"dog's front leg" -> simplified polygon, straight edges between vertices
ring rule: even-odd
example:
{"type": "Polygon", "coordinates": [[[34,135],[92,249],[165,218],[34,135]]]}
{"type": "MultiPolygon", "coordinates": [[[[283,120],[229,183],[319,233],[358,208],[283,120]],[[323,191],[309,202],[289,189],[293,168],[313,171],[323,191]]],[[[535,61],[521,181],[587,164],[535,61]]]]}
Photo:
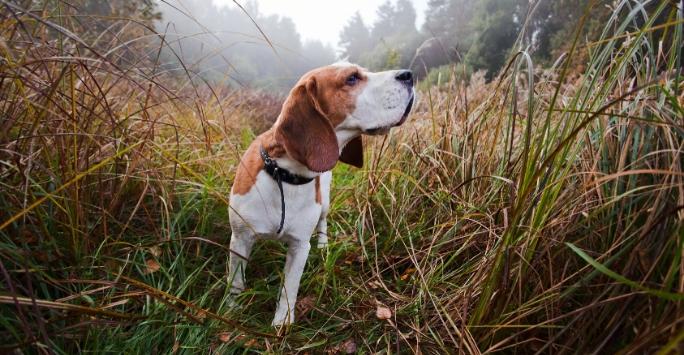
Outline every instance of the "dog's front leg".
{"type": "Polygon", "coordinates": [[[300,240],[293,238],[288,242],[288,248],[284,273],[284,282],[281,291],[275,315],[272,324],[274,326],[281,326],[290,324],[294,322],[295,308],[300,281],[308,256],[310,248],[310,243],[308,239],[300,240]]]}

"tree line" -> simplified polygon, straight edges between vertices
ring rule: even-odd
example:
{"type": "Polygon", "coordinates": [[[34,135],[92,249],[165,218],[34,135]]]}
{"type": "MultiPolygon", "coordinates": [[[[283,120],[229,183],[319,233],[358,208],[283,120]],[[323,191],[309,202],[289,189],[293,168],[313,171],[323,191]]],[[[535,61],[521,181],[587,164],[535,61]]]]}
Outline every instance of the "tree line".
{"type": "MultiPolygon", "coordinates": [[[[579,20],[587,10],[590,0],[542,0],[538,1],[520,0],[429,0],[424,22],[420,29],[416,27],[416,12],[410,0],[387,0],[377,10],[377,20],[368,26],[358,12],[351,17],[341,33],[339,45],[342,49],[341,56],[374,69],[398,67],[411,67],[424,76],[431,69],[454,63],[464,64],[468,71],[485,70],[489,79],[504,65],[513,47],[517,44],[534,55],[539,62],[547,63],[569,47],[579,20]]],[[[608,7],[594,6],[584,34],[594,34],[599,30],[601,20],[611,13],[608,7]]]]}
{"type": "MultiPolygon", "coordinates": [[[[132,47],[145,47],[151,39],[162,38],[165,43],[161,61],[168,71],[238,87],[255,87],[281,92],[287,91],[301,75],[312,68],[328,64],[340,59],[345,59],[375,70],[398,68],[412,68],[421,79],[433,79],[457,63],[465,75],[481,70],[486,71],[489,80],[500,71],[513,51],[524,50],[532,54],[536,64],[549,66],[572,46],[579,23],[583,22],[580,43],[598,38],[607,18],[613,14],[612,1],[606,0],[428,0],[424,23],[417,28],[417,12],[410,0],[387,0],[378,7],[376,19],[369,25],[358,12],[350,18],[340,34],[339,51],[319,41],[303,41],[292,19],[284,16],[262,14],[256,0],[248,0],[243,6],[217,6],[207,0],[114,0],[106,2],[94,0],[81,0],[74,2],[82,13],[96,16],[80,18],[91,31],[94,42],[103,43],[102,35],[120,36],[122,32],[103,19],[134,17],[162,35],[158,37],[145,33],[128,33],[131,38],[145,35],[148,40],[130,41],[132,47]]],[[[657,1],[634,2],[634,8],[643,5],[645,11],[652,11],[661,2],[657,1]]],[[[122,21],[121,30],[132,27],[122,21]]],[[[157,56],[153,45],[149,56],[157,56]]]]}
{"type": "Polygon", "coordinates": [[[166,0],[159,3],[162,20],[157,22],[157,31],[163,33],[169,45],[165,54],[165,60],[178,71],[189,70],[206,80],[226,82],[237,87],[256,87],[281,92],[290,88],[301,75],[312,68],[332,63],[336,60],[335,52],[330,46],[318,41],[303,41],[292,19],[284,16],[263,14],[254,0],[249,1],[241,8],[234,6],[217,6],[207,0],[166,0]]]}

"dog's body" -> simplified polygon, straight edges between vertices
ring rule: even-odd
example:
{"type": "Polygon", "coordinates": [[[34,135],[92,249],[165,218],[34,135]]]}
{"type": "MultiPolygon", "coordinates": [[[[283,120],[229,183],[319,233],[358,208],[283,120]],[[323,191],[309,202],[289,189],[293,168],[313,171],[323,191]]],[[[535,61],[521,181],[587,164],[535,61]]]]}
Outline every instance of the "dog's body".
{"type": "Polygon", "coordinates": [[[253,245],[257,238],[281,240],[289,244],[284,273],[285,278],[273,323],[276,327],[294,322],[294,309],[300,280],[309,252],[311,235],[315,231],[318,237],[318,247],[325,247],[328,241],[326,217],[328,213],[332,178],[331,170],[338,160],[361,168],[363,162],[361,134],[386,134],[391,127],[400,125],[405,121],[413,102],[413,79],[410,71],[394,71],[371,73],[355,65],[342,63],[314,70],[304,75],[290,93],[274,126],[254,140],[244,155],[238,168],[231,192],[230,207],[230,219],[232,234],[230,243],[229,280],[233,294],[244,290],[244,270],[253,245]],[[275,161],[276,172],[287,171],[297,182],[282,181],[282,197],[277,177],[281,175],[267,171],[265,161],[275,161]]]}

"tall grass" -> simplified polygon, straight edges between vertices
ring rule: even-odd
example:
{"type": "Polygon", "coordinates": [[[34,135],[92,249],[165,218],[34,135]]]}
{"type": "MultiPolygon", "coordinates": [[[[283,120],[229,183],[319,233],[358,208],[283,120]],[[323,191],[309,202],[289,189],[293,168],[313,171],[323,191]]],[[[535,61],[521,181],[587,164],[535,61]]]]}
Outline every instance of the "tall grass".
{"type": "Polygon", "coordinates": [[[164,38],[136,19],[97,19],[111,23],[106,32],[92,34],[76,8],[57,1],[29,9],[2,0],[0,86],[0,184],[0,337],[3,350],[46,353],[100,352],[350,352],[484,353],[498,351],[532,353],[586,352],[667,353],[681,349],[684,338],[683,190],[684,100],[682,77],[682,13],[665,1],[654,11],[645,11],[641,2],[619,1],[599,41],[585,43],[580,21],[570,51],[550,68],[538,69],[528,52],[513,53],[508,67],[489,85],[478,72],[466,83],[455,66],[450,84],[426,89],[409,123],[386,138],[371,140],[365,169],[336,168],[330,225],[334,235],[327,250],[311,254],[302,282],[297,324],[285,334],[276,334],[269,326],[281,277],[284,247],[278,243],[258,243],[248,269],[248,288],[234,308],[227,296],[226,267],[228,239],[227,197],[239,153],[277,111],[277,102],[265,96],[208,85],[189,70],[174,73],[161,64],[170,49],[164,38]],[[374,315],[378,306],[390,308],[393,317],[382,321],[374,315]],[[582,71],[574,67],[580,53],[589,53],[582,71]]]}

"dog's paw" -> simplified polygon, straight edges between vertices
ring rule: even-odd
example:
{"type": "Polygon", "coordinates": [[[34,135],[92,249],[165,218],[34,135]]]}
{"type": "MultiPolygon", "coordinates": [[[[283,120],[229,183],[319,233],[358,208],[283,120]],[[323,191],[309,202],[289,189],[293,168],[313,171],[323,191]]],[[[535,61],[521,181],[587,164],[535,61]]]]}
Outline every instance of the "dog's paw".
{"type": "Polygon", "coordinates": [[[276,312],[276,313],[271,325],[276,328],[279,328],[286,327],[294,323],[294,312],[282,312],[282,314],[279,313],[281,312],[276,312]]]}
{"type": "Polygon", "coordinates": [[[317,239],[317,248],[320,249],[325,249],[328,245],[328,237],[327,235],[323,233],[319,233],[317,239]]]}

